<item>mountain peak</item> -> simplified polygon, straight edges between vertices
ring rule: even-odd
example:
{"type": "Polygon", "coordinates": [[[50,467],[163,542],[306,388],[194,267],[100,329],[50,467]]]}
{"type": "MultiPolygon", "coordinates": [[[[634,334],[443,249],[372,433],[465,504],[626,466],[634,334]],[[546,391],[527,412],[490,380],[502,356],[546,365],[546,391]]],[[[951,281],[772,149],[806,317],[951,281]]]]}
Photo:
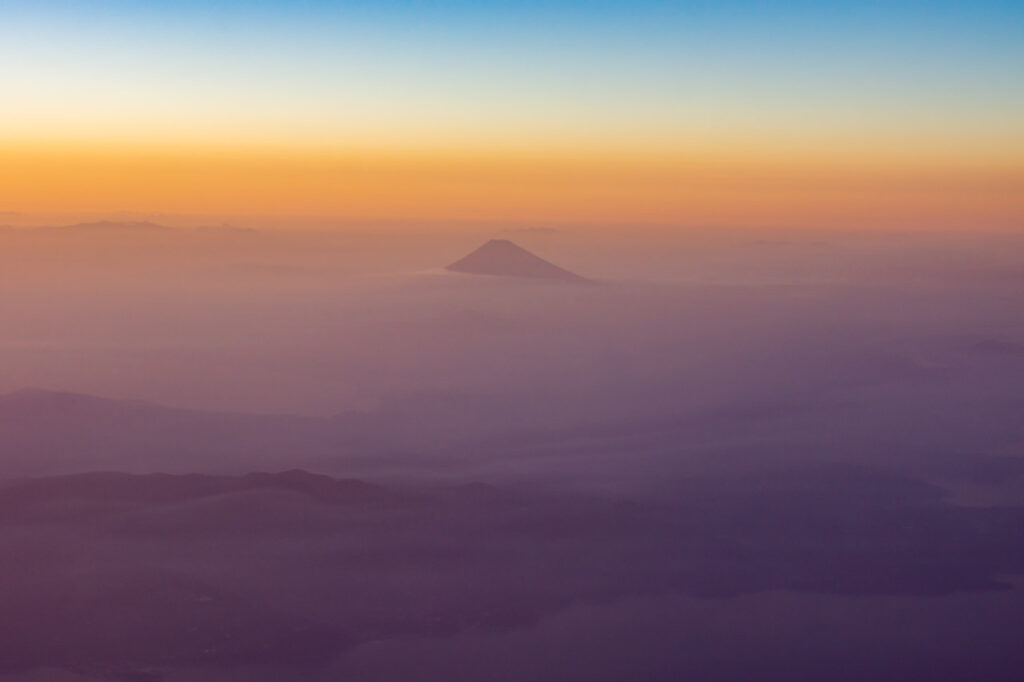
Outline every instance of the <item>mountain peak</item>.
{"type": "Polygon", "coordinates": [[[492,239],[487,242],[465,257],[447,266],[447,270],[469,274],[512,277],[580,282],[585,281],[582,277],[557,266],[533,254],[507,239],[492,239]]]}

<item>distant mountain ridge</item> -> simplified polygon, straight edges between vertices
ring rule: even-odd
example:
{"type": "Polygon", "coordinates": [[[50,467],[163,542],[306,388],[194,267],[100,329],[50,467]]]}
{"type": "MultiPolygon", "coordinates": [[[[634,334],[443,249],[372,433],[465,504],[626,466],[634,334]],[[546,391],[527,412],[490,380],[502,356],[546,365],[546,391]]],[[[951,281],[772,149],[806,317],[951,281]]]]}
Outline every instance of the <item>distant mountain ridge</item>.
{"type": "Polygon", "coordinates": [[[178,409],[139,401],[111,399],[69,392],[26,389],[0,395],[0,476],[64,474],[95,470],[194,472],[238,473],[266,468],[279,468],[283,462],[345,456],[352,451],[351,421],[287,415],[263,415],[178,409]]]}
{"type": "Polygon", "coordinates": [[[502,239],[492,239],[468,255],[446,267],[450,271],[468,274],[551,280],[567,282],[585,282],[589,280],[553,264],[537,256],[508,240],[502,239]]]}
{"type": "MultiPolygon", "coordinates": [[[[30,234],[75,236],[100,233],[108,235],[126,236],[135,235],[176,235],[199,234],[250,235],[260,233],[255,228],[241,227],[225,223],[217,225],[203,225],[192,227],[181,227],[146,221],[127,220],[123,221],[113,220],[98,220],[71,224],[16,228],[21,232],[30,234]]],[[[1,230],[6,226],[0,226],[1,230]]]]}
{"type": "MultiPolygon", "coordinates": [[[[27,476],[67,475],[94,471],[193,473],[237,475],[257,470],[309,469],[376,475],[385,470],[420,471],[427,465],[423,460],[402,456],[408,438],[417,443],[420,434],[435,427],[420,425],[419,416],[424,405],[437,403],[440,398],[432,393],[394,401],[375,412],[342,412],[332,416],[226,412],[178,408],[136,400],[115,399],[80,393],[27,388],[0,395],[0,479],[27,476]]],[[[476,396],[457,396],[432,414],[432,421],[480,402],[476,396]]]]}
{"type": "Polygon", "coordinates": [[[193,474],[152,474],[138,475],[116,472],[93,472],[71,475],[17,480],[0,487],[0,507],[32,504],[51,498],[66,500],[75,499],[93,499],[109,502],[165,503],[259,490],[265,490],[297,493],[328,503],[370,502],[389,499],[390,495],[380,486],[354,479],[340,479],[294,469],[277,473],[257,472],[236,476],[193,474]]]}
{"type": "Polygon", "coordinates": [[[86,222],[68,225],[60,225],[35,228],[36,230],[48,232],[74,232],[97,231],[120,231],[129,232],[164,233],[177,231],[177,228],[148,221],[114,221],[105,220],[101,221],[86,222]]]}

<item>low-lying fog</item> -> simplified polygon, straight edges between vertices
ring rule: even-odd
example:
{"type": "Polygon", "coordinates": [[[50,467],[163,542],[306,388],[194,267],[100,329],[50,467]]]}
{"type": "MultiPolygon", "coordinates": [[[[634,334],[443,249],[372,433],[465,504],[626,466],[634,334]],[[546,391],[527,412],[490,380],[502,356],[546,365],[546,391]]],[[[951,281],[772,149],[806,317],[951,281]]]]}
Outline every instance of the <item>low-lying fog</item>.
{"type": "Polygon", "coordinates": [[[864,231],[437,228],[307,229],[174,228],[148,223],[97,223],[55,228],[0,228],[0,680],[449,680],[1022,679],[1024,658],[1010,634],[1024,632],[1019,579],[1024,558],[1024,235],[864,231]],[[444,269],[491,239],[507,240],[586,279],[582,282],[465,274],[444,269]]]}

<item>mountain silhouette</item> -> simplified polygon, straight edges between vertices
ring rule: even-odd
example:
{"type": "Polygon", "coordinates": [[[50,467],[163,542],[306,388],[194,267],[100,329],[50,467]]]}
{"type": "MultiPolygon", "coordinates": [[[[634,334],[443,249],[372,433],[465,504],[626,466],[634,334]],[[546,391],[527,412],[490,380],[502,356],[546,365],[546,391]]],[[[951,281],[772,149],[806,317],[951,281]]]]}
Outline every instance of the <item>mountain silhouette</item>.
{"type": "Polygon", "coordinates": [[[267,415],[185,410],[137,401],[117,400],[74,393],[27,389],[0,396],[0,479],[8,476],[66,474],[101,469],[135,473],[157,470],[171,473],[200,472],[236,473],[261,468],[279,469],[283,463],[343,456],[353,450],[353,431],[361,425],[350,420],[284,415],[267,415]]]}
{"type": "MultiPolygon", "coordinates": [[[[158,473],[139,475],[117,472],[101,471],[59,476],[17,479],[0,484],[0,508],[8,515],[50,507],[56,498],[65,502],[102,501],[110,508],[129,505],[145,506],[176,503],[218,496],[239,495],[260,491],[293,493],[322,503],[344,504],[409,503],[419,499],[414,495],[395,491],[356,479],[341,479],[296,469],[279,472],[255,472],[235,476],[192,473],[181,475],[158,473]]],[[[73,511],[82,509],[70,505],[73,511]]]]}
{"type": "Polygon", "coordinates": [[[172,227],[147,221],[116,221],[102,220],[93,222],[86,222],[68,225],[51,226],[35,228],[35,231],[43,233],[67,233],[79,234],[100,232],[107,233],[129,234],[150,233],[170,233],[179,232],[177,228],[172,227]]]}
{"type": "Polygon", "coordinates": [[[588,280],[557,266],[533,254],[508,240],[500,239],[492,239],[465,257],[447,266],[446,270],[469,274],[552,280],[571,282],[583,282],[588,280]]]}

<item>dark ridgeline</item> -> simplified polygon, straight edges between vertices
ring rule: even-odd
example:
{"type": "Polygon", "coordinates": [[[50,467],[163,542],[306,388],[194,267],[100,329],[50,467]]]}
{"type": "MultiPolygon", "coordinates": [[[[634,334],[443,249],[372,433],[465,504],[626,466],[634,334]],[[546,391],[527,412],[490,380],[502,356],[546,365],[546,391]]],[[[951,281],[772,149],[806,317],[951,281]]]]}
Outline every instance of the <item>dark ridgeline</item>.
{"type": "MultiPolygon", "coordinates": [[[[1018,543],[1024,508],[963,508],[945,502],[937,488],[913,479],[849,467],[812,467],[751,476],[704,477],[678,481],[665,495],[643,499],[503,488],[484,484],[385,484],[333,478],[297,470],[232,476],[99,473],[6,481],[0,494],[0,676],[46,667],[83,671],[92,679],[212,679],[161,674],[178,667],[223,671],[240,666],[263,666],[265,675],[249,679],[329,680],[333,663],[360,644],[405,637],[452,637],[469,632],[501,633],[529,627],[574,605],[676,595],[718,600],[774,591],[871,597],[1009,593],[1011,586],[1000,577],[1024,570],[1024,556],[1018,543]]],[[[992,674],[995,667],[1013,665],[1014,650],[1003,647],[977,679],[1013,679],[992,674]]],[[[897,679],[875,675],[886,663],[877,661],[860,679],[897,679]]],[[[804,675],[756,679],[852,679],[804,675]]],[[[1022,614],[1005,622],[1006,632],[1022,625],[1022,614]]],[[[755,661],[762,652],[748,648],[739,653],[755,661]]],[[[654,680],[681,679],[670,672],[654,680]]],[[[672,664],[685,670],[685,656],[672,664]]],[[[440,680],[427,675],[405,679],[440,680]]]]}
{"type": "Polygon", "coordinates": [[[470,274],[564,281],[569,282],[585,282],[589,280],[553,264],[533,254],[508,240],[500,239],[492,239],[468,255],[445,268],[450,271],[470,274]]]}

